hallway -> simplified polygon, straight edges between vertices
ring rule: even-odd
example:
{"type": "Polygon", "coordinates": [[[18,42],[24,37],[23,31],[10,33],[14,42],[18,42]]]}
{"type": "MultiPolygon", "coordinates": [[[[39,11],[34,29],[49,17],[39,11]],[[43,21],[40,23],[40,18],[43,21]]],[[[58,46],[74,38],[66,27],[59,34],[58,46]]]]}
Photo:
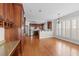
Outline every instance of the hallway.
{"type": "Polygon", "coordinates": [[[79,55],[79,46],[66,41],[60,40],[59,40],[56,38],[40,39],[36,38],[32,38],[32,40],[29,36],[28,39],[26,36],[25,42],[23,46],[22,55],[25,56],[72,56],[79,55]]]}

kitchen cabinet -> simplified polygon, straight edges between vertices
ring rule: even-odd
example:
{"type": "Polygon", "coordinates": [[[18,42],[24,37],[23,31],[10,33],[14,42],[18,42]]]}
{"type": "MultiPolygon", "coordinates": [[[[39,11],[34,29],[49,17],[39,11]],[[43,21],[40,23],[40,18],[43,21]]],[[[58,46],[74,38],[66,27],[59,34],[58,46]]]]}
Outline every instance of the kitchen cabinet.
{"type": "Polygon", "coordinates": [[[6,3],[5,2],[4,7],[5,19],[5,21],[9,21],[13,22],[14,21],[14,17],[13,4],[11,3],[6,3]]]}
{"type": "Polygon", "coordinates": [[[2,3],[0,3],[0,19],[3,19],[4,17],[4,4],[2,3]]]}
{"type": "Polygon", "coordinates": [[[15,36],[14,32],[14,28],[12,27],[14,23],[13,14],[13,4],[9,3],[5,3],[4,6],[5,12],[4,10],[5,15],[5,19],[3,20],[5,20],[4,24],[5,30],[5,39],[8,43],[8,41],[13,41],[15,38],[14,34],[15,36]]]}
{"type": "Polygon", "coordinates": [[[5,29],[5,35],[6,39],[4,40],[9,41],[18,40],[18,37],[21,37],[19,36],[21,33],[19,35],[19,32],[21,32],[22,21],[23,19],[22,20],[23,15],[22,12],[23,14],[22,5],[21,4],[15,3],[5,3],[4,6],[5,12],[4,10],[5,16],[5,27],[4,25],[5,29]],[[7,36],[7,34],[8,34],[8,35],[7,36]]]}
{"type": "Polygon", "coordinates": [[[5,30],[5,40],[8,41],[18,40],[18,37],[20,37],[22,33],[21,34],[22,29],[21,31],[22,28],[24,15],[23,17],[23,8],[22,4],[14,3],[0,3],[0,20],[3,20],[1,21],[0,22],[0,27],[3,27],[5,30]],[[2,21],[3,21],[3,22],[2,23],[2,21]]]}
{"type": "Polygon", "coordinates": [[[14,4],[14,13],[16,13],[15,16],[15,24],[17,27],[21,27],[22,23],[21,25],[22,17],[22,11],[23,13],[22,9],[22,5],[18,4],[14,4]]]}

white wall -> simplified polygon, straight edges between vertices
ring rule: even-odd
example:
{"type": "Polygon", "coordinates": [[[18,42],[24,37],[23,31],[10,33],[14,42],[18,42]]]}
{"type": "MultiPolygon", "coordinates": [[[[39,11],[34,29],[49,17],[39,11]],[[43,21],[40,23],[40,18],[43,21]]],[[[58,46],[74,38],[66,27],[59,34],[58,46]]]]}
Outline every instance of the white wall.
{"type": "Polygon", "coordinates": [[[1,28],[0,26],[0,41],[4,40],[5,37],[4,34],[5,36],[4,32],[4,28],[1,28]]]}

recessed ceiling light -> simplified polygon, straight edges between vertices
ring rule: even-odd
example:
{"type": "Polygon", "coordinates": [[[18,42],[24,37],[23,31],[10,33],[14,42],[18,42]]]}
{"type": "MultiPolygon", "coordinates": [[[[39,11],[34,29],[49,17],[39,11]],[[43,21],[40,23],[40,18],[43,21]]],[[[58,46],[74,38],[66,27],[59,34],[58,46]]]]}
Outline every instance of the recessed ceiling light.
{"type": "Polygon", "coordinates": [[[38,12],[42,12],[41,8],[39,11],[38,9],[38,12]]]}
{"type": "Polygon", "coordinates": [[[32,10],[29,11],[32,12],[32,10]]]}
{"type": "Polygon", "coordinates": [[[59,15],[60,15],[60,13],[56,14],[59,15]]]}

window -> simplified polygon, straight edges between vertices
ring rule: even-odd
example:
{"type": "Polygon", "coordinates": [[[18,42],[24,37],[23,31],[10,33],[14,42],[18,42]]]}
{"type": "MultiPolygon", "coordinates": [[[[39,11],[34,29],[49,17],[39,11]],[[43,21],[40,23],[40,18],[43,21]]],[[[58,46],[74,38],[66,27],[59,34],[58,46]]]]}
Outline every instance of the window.
{"type": "Polygon", "coordinates": [[[76,18],[72,18],[71,23],[71,39],[75,40],[76,38],[76,18]]]}
{"type": "Polygon", "coordinates": [[[59,21],[56,21],[56,36],[58,36],[59,31],[58,27],[59,29],[58,22],[59,21]]]}
{"type": "Polygon", "coordinates": [[[65,19],[65,23],[66,29],[65,27],[66,33],[65,31],[66,38],[69,38],[70,40],[70,20],[68,18],[66,21],[65,19]]]}
{"type": "Polygon", "coordinates": [[[74,42],[79,42],[79,15],[77,16],[72,16],[74,17],[71,16],[63,17],[57,21],[56,19],[57,22],[56,25],[56,35],[60,38],[65,38],[67,40],[72,40],[74,42]]]}
{"type": "Polygon", "coordinates": [[[58,35],[61,36],[61,21],[59,21],[58,27],[59,31],[58,35]]]}
{"type": "Polygon", "coordinates": [[[76,34],[77,37],[78,42],[79,40],[79,17],[77,17],[77,36],[76,34]]]}
{"type": "Polygon", "coordinates": [[[62,23],[62,37],[65,37],[65,20],[63,20],[62,23]]]}

